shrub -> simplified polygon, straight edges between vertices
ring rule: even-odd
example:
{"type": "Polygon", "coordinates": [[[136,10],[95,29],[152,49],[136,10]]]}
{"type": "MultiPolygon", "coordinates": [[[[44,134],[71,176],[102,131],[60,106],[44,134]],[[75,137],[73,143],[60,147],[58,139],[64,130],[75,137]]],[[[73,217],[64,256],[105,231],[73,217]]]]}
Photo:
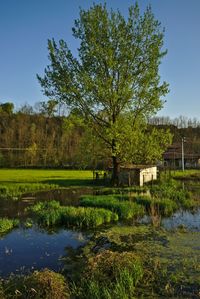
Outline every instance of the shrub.
{"type": "Polygon", "coordinates": [[[115,196],[85,196],[81,198],[81,204],[82,206],[91,207],[99,207],[103,208],[108,209],[117,213],[120,219],[128,219],[139,216],[143,214],[143,208],[139,205],[136,203],[127,201],[123,201],[114,197],[115,196]]]}
{"type": "Polygon", "coordinates": [[[4,282],[4,290],[6,298],[10,298],[15,299],[15,298],[26,299],[28,298],[33,299],[63,299],[70,298],[68,285],[62,275],[54,272],[47,269],[42,270],[44,271],[39,271],[41,272],[36,271],[32,274],[28,276],[12,276],[8,280],[4,282]]]}

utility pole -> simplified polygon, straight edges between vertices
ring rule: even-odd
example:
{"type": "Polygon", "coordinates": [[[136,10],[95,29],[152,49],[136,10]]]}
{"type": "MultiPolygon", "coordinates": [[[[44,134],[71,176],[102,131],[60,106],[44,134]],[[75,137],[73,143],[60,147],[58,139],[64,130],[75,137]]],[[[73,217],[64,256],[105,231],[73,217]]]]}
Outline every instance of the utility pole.
{"type": "Polygon", "coordinates": [[[186,138],[184,137],[182,137],[182,171],[186,170],[185,169],[184,164],[184,143],[186,140],[186,138]]]}

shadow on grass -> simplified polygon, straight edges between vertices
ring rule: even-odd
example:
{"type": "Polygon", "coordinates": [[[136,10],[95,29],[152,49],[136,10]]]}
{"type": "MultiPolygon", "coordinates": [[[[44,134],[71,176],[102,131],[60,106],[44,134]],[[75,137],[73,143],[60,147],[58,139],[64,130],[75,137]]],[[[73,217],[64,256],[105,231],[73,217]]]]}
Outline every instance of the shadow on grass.
{"type": "Polygon", "coordinates": [[[57,185],[60,187],[72,187],[70,186],[85,187],[102,186],[106,186],[107,184],[104,180],[98,179],[100,180],[84,179],[53,179],[49,180],[45,180],[40,182],[46,184],[52,185],[51,184],[57,185]]]}

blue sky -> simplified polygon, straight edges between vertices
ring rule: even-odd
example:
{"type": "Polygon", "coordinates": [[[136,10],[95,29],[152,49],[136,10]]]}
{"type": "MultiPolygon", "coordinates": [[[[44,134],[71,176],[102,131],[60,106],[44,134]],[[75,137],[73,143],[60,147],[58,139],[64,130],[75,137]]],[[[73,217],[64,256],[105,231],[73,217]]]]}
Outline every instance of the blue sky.
{"type": "MultiPolygon", "coordinates": [[[[78,18],[79,12],[79,7],[85,8],[89,8],[93,2],[97,3],[105,1],[85,0],[0,0],[0,102],[11,101],[15,103],[18,108],[23,104],[28,103],[32,105],[36,102],[41,101],[45,99],[36,78],[37,73],[42,75],[44,70],[48,63],[47,40],[54,37],[57,41],[62,38],[66,40],[72,51],[76,51],[76,43],[72,37],[71,30],[74,23],[74,19],[78,18]]],[[[166,29],[165,38],[165,46],[168,50],[168,55],[164,58],[160,69],[160,73],[163,79],[170,83],[170,92],[166,97],[166,103],[164,108],[158,114],[173,117],[184,115],[188,117],[196,117],[200,118],[200,109],[199,105],[200,101],[200,0],[139,0],[138,3],[142,10],[150,3],[156,17],[166,29]]],[[[107,6],[115,9],[119,8],[126,17],[129,6],[135,1],[123,0],[107,0],[107,6]]]]}

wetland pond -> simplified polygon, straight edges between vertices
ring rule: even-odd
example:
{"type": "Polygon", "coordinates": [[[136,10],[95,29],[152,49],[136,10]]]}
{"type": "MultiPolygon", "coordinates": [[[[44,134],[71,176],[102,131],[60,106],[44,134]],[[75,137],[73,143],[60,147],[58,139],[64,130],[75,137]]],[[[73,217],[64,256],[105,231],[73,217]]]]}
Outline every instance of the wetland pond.
{"type": "Polygon", "coordinates": [[[85,244],[88,240],[90,234],[89,233],[67,229],[60,229],[48,231],[35,226],[28,228],[24,227],[23,222],[26,218],[26,208],[42,200],[59,200],[62,205],[77,205],[79,200],[80,195],[87,194],[91,194],[92,190],[88,188],[83,189],[67,189],[55,190],[26,194],[18,201],[3,199],[0,202],[0,217],[16,218],[20,219],[22,225],[5,234],[0,237],[0,276],[4,277],[8,276],[12,273],[17,274],[22,274],[37,270],[44,268],[48,268],[55,271],[61,271],[63,264],[62,258],[67,254],[67,248],[75,249],[85,244]]]}
{"type": "MultiPolygon", "coordinates": [[[[0,217],[17,218],[20,220],[21,224],[19,227],[12,230],[6,234],[1,236],[0,241],[0,277],[8,277],[11,273],[18,274],[23,274],[44,268],[48,268],[55,271],[61,271],[64,265],[63,259],[67,256],[67,249],[70,248],[75,249],[86,244],[89,240],[91,236],[91,232],[66,229],[61,229],[48,231],[40,228],[38,226],[34,225],[28,228],[23,225],[23,222],[26,218],[26,208],[41,200],[52,200],[52,199],[60,201],[61,205],[79,205],[79,197],[84,194],[93,194],[93,189],[89,188],[81,189],[75,189],[57,190],[34,193],[24,195],[20,201],[16,201],[3,199],[0,202],[0,217]]],[[[167,218],[162,218],[161,222],[161,226],[170,231],[179,227],[183,227],[192,232],[200,232],[200,209],[194,213],[186,211],[179,211],[167,218]]],[[[147,216],[145,216],[133,225],[149,225],[151,219],[147,216]]],[[[123,226],[123,222],[119,224],[123,226]]]]}

